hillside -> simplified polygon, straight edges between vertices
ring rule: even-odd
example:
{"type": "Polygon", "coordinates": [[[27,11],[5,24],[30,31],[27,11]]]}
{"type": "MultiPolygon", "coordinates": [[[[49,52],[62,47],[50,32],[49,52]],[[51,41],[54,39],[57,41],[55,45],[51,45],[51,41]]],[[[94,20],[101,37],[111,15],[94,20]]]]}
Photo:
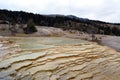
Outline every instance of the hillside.
{"type": "Polygon", "coordinates": [[[27,22],[31,19],[33,20],[36,25],[41,26],[50,26],[54,27],[61,28],[64,30],[76,30],[81,31],[87,33],[94,34],[98,34],[113,35],[120,36],[120,24],[116,23],[111,23],[105,22],[94,20],[90,20],[85,18],[81,18],[71,15],[44,15],[36,14],[20,11],[14,11],[4,10],[0,10],[0,20],[3,20],[8,21],[12,24],[10,25],[21,24],[27,24],[27,22]]]}
{"type": "Polygon", "coordinates": [[[120,78],[120,24],[118,23],[111,23],[94,20],[92,20],[85,18],[80,18],[73,15],[44,15],[36,14],[20,11],[16,11],[0,10],[0,80],[119,80],[120,78]]]}

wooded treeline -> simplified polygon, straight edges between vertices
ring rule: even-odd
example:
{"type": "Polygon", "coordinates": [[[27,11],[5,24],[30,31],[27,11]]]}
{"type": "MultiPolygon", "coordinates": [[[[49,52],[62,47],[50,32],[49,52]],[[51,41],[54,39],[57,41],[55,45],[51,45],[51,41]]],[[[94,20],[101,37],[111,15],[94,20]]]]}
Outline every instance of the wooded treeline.
{"type": "Polygon", "coordinates": [[[76,17],[71,15],[67,16],[61,15],[44,15],[36,14],[20,11],[14,11],[4,10],[0,10],[0,20],[6,20],[8,21],[12,24],[27,24],[30,19],[32,19],[34,21],[35,25],[45,26],[49,26],[61,28],[65,30],[69,30],[69,29],[82,31],[87,33],[102,34],[109,35],[113,35],[120,36],[120,24],[109,23],[100,21],[92,20],[81,18],[76,17]]]}

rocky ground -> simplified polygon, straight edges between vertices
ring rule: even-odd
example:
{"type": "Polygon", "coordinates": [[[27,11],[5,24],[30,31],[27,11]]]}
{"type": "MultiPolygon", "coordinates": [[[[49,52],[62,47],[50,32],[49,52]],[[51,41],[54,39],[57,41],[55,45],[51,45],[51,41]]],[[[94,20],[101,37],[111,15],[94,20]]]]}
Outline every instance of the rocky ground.
{"type": "Polygon", "coordinates": [[[99,41],[100,45],[95,42],[88,42],[91,40],[91,35],[85,33],[72,30],[63,31],[62,29],[50,27],[38,27],[38,32],[37,32],[33,34],[19,34],[13,35],[17,37],[1,37],[0,38],[0,80],[119,80],[120,78],[120,52],[116,52],[120,50],[120,39],[119,37],[103,35],[95,35],[99,41]],[[50,36],[48,37],[41,37],[43,36],[50,36]],[[89,41],[85,41],[85,40],[89,40],[89,41]],[[55,36],[57,37],[52,37],[55,36]]]}
{"type": "MultiPolygon", "coordinates": [[[[50,27],[40,26],[36,26],[38,31],[39,32],[37,32],[33,34],[27,35],[26,36],[39,36],[37,37],[42,36],[55,36],[64,37],[78,39],[86,40],[91,41],[92,40],[92,36],[91,35],[93,34],[89,34],[82,32],[74,30],[65,30],[65,31],[59,28],[50,27]]],[[[96,42],[100,42],[98,43],[105,46],[108,46],[117,50],[118,51],[120,51],[120,37],[116,36],[103,35],[95,34],[96,40],[97,38],[96,42]]],[[[18,36],[20,36],[19,34],[18,36]]],[[[24,36],[26,35],[22,35],[24,36]]]]}
{"type": "Polygon", "coordinates": [[[73,39],[57,37],[56,38],[51,37],[47,38],[47,37],[42,38],[32,37],[28,38],[22,37],[21,38],[17,37],[16,38],[12,37],[14,38],[7,39],[7,41],[13,41],[14,45],[19,45],[19,48],[21,48],[21,50],[14,54],[11,54],[7,56],[1,61],[0,62],[0,80],[119,80],[120,78],[120,53],[110,48],[103,46],[101,46],[97,44],[92,42],[84,41],[77,39],[73,39]]]}
{"type": "MultiPolygon", "coordinates": [[[[89,34],[75,30],[63,30],[59,28],[50,27],[42,26],[36,26],[36,27],[38,31],[36,33],[30,34],[24,34],[24,30],[23,32],[21,28],[18,27],[21,25],[16,25],[16,32],[18,33],[14,33],[14,35],[13,34],[9,29],[9,25],[1,24],[0,25],[0,35],[2,36],[15,36],[28,37],[35,37],[48,36],[50,37],[54,36],[65,37],[70,38],[81,39],[91,41],[92,39],[91,34],[89,34]]],[[[96,39],[97,37],[97,42],[98,42],[102,45],[108,46],[117,50],[118,51],[120,51],[120,37],[114,36],[103,35],[95,34],[96,39]]]]}
{"type": "Polygon", "coordinates": [[[114,36],[106,36],[101,39],[101,44],[104,45],[108,46],[117,50],[118,51],[120,51],[120,37],[114,36]]]}

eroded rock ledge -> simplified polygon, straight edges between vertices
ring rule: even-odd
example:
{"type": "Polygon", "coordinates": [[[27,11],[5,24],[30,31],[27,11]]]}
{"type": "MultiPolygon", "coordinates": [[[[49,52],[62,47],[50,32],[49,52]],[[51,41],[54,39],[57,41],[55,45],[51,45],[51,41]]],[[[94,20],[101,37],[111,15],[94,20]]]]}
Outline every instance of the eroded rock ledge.
{"type": "Polygon", "coordinates": [[[98,45],[99,44],[87,42],[89,43],[72,44],[66,45],[59,45],[52,47],[43,49],[28,51],[24,50],[20,53],[16,54],[14,54],[1,61],[0,62],[0,80],[5,80],[9,79],[10,80],[119,80],[120,78],[120,53],[107,47],[98,45]]]}

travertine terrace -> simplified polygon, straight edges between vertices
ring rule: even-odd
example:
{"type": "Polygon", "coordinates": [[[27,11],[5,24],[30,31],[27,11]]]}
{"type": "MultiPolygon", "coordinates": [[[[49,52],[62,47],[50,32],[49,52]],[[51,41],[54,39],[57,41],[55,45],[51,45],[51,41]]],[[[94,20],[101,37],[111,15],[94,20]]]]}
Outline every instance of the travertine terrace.
{"type": "Polygon", "coordinates": [[[1,59],[0,64],[0,80],[119,80],[120,78],[120,53],[110,48],[103,46],[101,46],[95,43],[84,41],[77,39],[62,38],[58,37],[54,38],[50,37],[40,38],[34,37],[28,38],[18,37],[15,37],[11,38],[7,38],[8,43],[10,42],[8,41],[14,41],[10,44],[4,43],[1,43],[1,47],[0,47],[3,51],[5,50],[9,51],[9,49],[14,53],[9,53],[3,56],[5,57],[1,59]],[[9,45],[18,45],[13,48],[15,49],[15,51],[10,49],[14,47],[13,46],[10,47],[5,49],[3,47],[8,46],[9,45]]]}

